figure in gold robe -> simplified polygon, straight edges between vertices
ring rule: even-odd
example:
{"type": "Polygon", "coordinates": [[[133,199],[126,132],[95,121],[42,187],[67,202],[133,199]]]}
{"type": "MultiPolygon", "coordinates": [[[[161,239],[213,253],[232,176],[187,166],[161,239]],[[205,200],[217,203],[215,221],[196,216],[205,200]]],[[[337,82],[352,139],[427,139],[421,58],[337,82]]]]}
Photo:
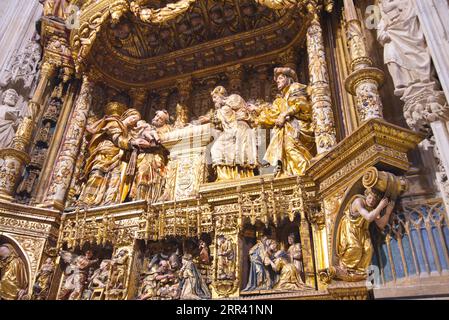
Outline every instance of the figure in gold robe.
{"type": "Polygon", "coordinates": [[[66,16],[66,12],[65,12],[69,2],[68,0],[39,0],[43,5],[43,12],[45,16],[50,17],[58,18],[60,20],[65,20],[66,16]]]}
{"type": "Polygon", "coordinates": [[[211,94],[216,108],[213,122],[223,130],[214,143],[211,149],[212,163],[217,171],[217,181],[231,180],[241,178],[252,177],[257,164],[257,144],[254,130],[250,125],[251,121],[247,104],[241,96],[235,94],[229,95],[224,87],[219,86],[213,90],[211,94]]]}
{"type": "Polygon", "coordinates": [[[53,263],[52,258],[47,258],[46,262],[42,266],[36,277],[35,283],[33,287],[33,291],[32,298],[34,300],[44,300],[47,298],[49,291],[51,282],[55,268],[53,263]]]}
{"type": "Polygon", "coordinates": [[[255,122],[262,127],[272,129],[274,131],[269,145],[264,156],[264,160],[276,168],[275,175],[280,176],[302,175],[309,165],[312,158],[312,151],[314,144],[313,131],[311,117],[311,106],[307,99],[306,86],[297,82],[297,76],[295,71],[290,68],[276,68],[274,72],[278,90],[280,91],[280,95],[272,104],[264,103],[257,107],[253,105],[249,108],[257,114],[255,122]]]}
{"type": "Polygon", "coordinates": [[[28,286],[28,274],[24,263],[10,244],[2,244],[0,247],[0,300],[17,300],[22,298],[26,294],[28,286]]]}
{"type": "Polygon", "coordinates": [[[273,269],[277,274],[277,279],[276,283],[273,287],[274,290],[285,290],[289,291],[307,289],[312,289],[305,285],[301,279],[300,275],[297,270],[296,266],[292,262],[290,256],[285,251],[281,250],[276,253],[274,257],[274,261],[270,261],[271,265],[273,269]]]}
{"type": "Polygon", "coordinates": [[[161,145],[160,136],[171,131],[171,126],[168,124],[169,120],[169,113],[165,110],[158,110],[151,125],[144,121],[140,121],[134,133],[135,136],[142,147],[137,159],[136,171],[133,184],[130,193],[131,200],[145,200],[151,203],[155,202],[162,196],[165,184],[167,159],[168,151],[161,145]]]}
{"type": "Polygon", "coordinates": [[[380,195],[372,189],[365,190],[365,197],[361,195],[357,195],[350,201],[347,209],[339,224],[337,234],[337,256],[339,260],[339,264],[337,272],[337,277],[343,280],[352,281],[362,280],[366,278],[366,272],[371,262],[373,251],[369,230],[369,226],[371,222],[375,222],[380,229],[384,229],[388,222],[394,207],[394,203],[385,198],[380,201],[380,195]],[[381,213],[384,208],[387,208],[385,213],[382,217],[381,213]]]}
{"type": "Polygon", "coordinates": [[[131,130],[141,118],[140,113],[134,109],[129,109],[120,117],[114,115],[105,117],[86,129],[91,136],[88,148],[89,155],[84,169],[85,174],[83,178],[86,182],[80,195],[79,202],[88,206],[118,204],[123,202],[129,192],[131,182],[127,174],[128,160],[127,158],[134,147],[139,147],[139,142],[132,139],[131,130]]]}

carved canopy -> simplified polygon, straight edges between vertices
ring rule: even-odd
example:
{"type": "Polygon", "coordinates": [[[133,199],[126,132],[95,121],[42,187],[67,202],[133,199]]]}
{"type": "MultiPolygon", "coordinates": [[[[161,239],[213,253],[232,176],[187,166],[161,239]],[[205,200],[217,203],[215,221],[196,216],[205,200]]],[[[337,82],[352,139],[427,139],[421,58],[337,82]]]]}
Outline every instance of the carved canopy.
{"type": "Polygon", "coordinates": [[[160,1],[144,0],[135,1],[129,0],[74,0],[71,3],[81,8],[79,29],[73,29],[71,33],[71,44],[73,56],[78,73],[88,69],[97,78],[121,88],[140,87],[151,88],[174,82],[180,74],[191,74],[195,76],[206,76],[226,67],[238,63],[274,61],[279,54],[288,48],[304,41],[307,19],[297,9],[312,1],[314,8],[324,0],[181,0],[160,1]]]}

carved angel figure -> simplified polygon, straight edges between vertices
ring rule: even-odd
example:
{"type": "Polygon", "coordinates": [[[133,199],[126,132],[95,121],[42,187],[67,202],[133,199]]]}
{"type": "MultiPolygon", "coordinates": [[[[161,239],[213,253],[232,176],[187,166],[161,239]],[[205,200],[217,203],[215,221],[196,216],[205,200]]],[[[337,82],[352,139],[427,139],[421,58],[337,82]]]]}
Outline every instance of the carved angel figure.
{"type": "Polygon", "coordinates": [[[138,17],[144,22],[149,23],[157,24],[161,24],[173,19],[187,11],[196,0],[181,0],[175,3],[170,3],[165,7],[159,9],[143,8],[136,2],[134,1],[130,3],[130,10],[138,17]]]}

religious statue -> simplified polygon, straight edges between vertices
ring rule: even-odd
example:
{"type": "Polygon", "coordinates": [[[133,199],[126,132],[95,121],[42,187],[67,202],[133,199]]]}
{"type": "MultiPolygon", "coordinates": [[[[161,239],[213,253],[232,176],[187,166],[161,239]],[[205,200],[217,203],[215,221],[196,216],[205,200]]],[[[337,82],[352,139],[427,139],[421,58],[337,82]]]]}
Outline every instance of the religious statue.
{"type": "Polygon", "coordinates": [[[1,97],[0,114],[0,149],[6,148],[10,147],[18,126],[20,122],[19,111],[17,107],[17,103],[19,97],[17,93],[14,89],[8,89],[3,93],[1,97]]]}
{"type": "Polygon", "coordinates": [[[28,273],[24,263],[17,253],[13,246],[9,244],[0,244],[0,300],[20,300],[27,294],[28,286],[28,273]]]}
{"type": "Polygon", "coordinates": [[[161,24],[169,21],[177,17],[187,11],[196,0],[179,0],[176,2],[168,4],[164,7],[156,9],[148,8],[142,8],[139,3],[139,1],[131,1],[130,6],[130,10],[139,18],[146,23],[157,24],[161,24]]]}
{"type": "Polygon", "coordinates": [[[125,289],[126,280],[128,272],[129,253],[127,249],[122,249],[112,258],[111,265],[111,275],[109,283],[109,289],[125,289]]]}
{"type": "Polygon", "coordinates": [[[228,95],[224,87],[219,86],[214,89],[211,94],[216,110],[215,109],[214,121],[223,131],[214,143],[211,149],[212,163],[217,172],[217,181],[222,181],[250,177],[254,176],[254,170],[257,166],[257,145],[255,133],[253,129],[250,125],[251,121],[248,108],[246,103],[241,96],[236,94],[228,95]]]}
{"type": "Polygon", "coordinates": [[[273,287],[274,290],[284,290],[291,291],[305,289],[312,289],[304,284],[296,267],[293,263],[288,253],[280,249],[274,256],[274,261],[268,260],[272,268],[277,275],[277,280],[273,287]]]}
{"type": "Polygon", "coordinates": [[[395,85],[396,93],[402,94],[404,90],[414,83],[419,82],[430,82],[431,70],[431,59],[422,29],[421,29],[414,5],[408,0],[382,0],[380,5],[381,11],[381,20],[378,26],[378,40],[384,47],[384,61],[387,65],[395,85]]]}
{"type": "Polygon", "coordinates": [[[217,240],[217,259],[218,259],[217,263],[218,267],[217,268],[217,276],[218,280],[235,280],[235,246],[232,240],[227,238],[223,235],[220,235],[217,240]]]}
{"type": "Polygon", "coordinates": [[[304,271],[303,266],[302,257],[303,259],[302,253],[301,244],[296,242],[295,239],[295,235],[296,234],[292,233],[288,236],[288,243],[290,246],[287,252],[292,262],[295,266],[298,274],[302,277],[304,271]]]}
{"type": "Polygon", "coordinates": [[[47,297],[49,292],[50,286],[55,268],[54,262],[53,262],[52,258],[47,258],[47,259],[37,274],[35,282],[33,287],[32,300],[45,300],[47,297]]]}
{"type": "Polygon", "coordinates": [[[176,118],[175,122],[173,126],[176,129],[181,129],[187,126],[189,121],[188,120],[188,108],[181,104],[177,104],[176,107],[176,118]]]}
{"type": "Polygon", "coordinates": [[[347,207],[346,211],[339,224],[337,232],[336,246],[336,253],[339,261],[339,265],[336,270],[337,277],[343,280],[356,281],[366,279],[366,275],[367,269],[371,263],[373,252],[369,229],[370,222],[375,222],[378,228],[383,230],[388,223],[394,208],[394,202],[390,202],[387,198],[381,200],[379,192],[374,189],[365,189],[365,196],[359,195],[354,196],[350,201],[347,207]],[[385,213],[383,216],[382,211],[386,208],[385,213]]]}
{"type": "Polygon", "coordinates": [[[136,139],[140,144],[139,153],[136,164],[136,171],[129,197],[133,200],[145,200],[149,202],[155,202],[162,196],[165,182],[168,151],[160,144],[160,136],[172,130],[169,124],[169,113],[165,110],[159,110],[156,113],[151,125],[143,121],[139,121],[135,131],[136,139]]]}
{"type": "Polygon", "coordinates": [[[43,10],[44,16],[56,18],[59,20],[64,21],[66,17],[66,9],[68,5],[69,0],[39,0],[40,3],[43,4],[43,10]]]}
{"type": "Polygon", "coordinates": [[[199,259],[200,263],[208,265],[209,263],[210,265],[210,256],[208,247],[205,241],[201,240],[200,239],[199,246],[200,251],[199,255],[199,259]]]}
{"type": "Polygon", "coordinates": [[[180,271],[179,270],[181,280],[179,286],[181,291],[180,295],[180,299],[185,300],[192,300],[209,299],[211,298],[211,294],[207,285],[202,278],[200,273],[195,265],[192,260],[192,256],[189,254],[185,254],[182,259],[182,267],[180,271]]]}
{"type": "Polygon", "coordinates": [[[274,276],[273,271],[271,268],[271,261],[272,257],[276,251],[277,247],[277,242],[264,236],[249,250],[250,265],[250,269],[249,278],[247,285],[243,291],[268,290],[273,288],[274,280],[274,276]]]}
{"type": "Polygon", "coordinates": [[[172,254],[170,257],[157,254],[151,260],[148,267],[149,271],[144,274],[142,282],[140,286],[137,300],[164,299],[168,299],[170,300],[179,298],[179,281],[177,273],[179,271],[177,258],[177,254],[172,254]]]}
{"type": "Polygon", "coordinates": [[[68,264],[64,271],[65,279],[58,296],[58,300],[80,300],[83,294],[88,278],[89,271],[92,266],[98,262],[98,259],[92,259],[94,253],[90,250],[87,250],[84,255],[76,256],[69,252],[61,252],[61,257],[64,262],[68,264]]]}
{"type": "Polygon", "coordinates": [[[104,260],[100,263],[100,267],[94,271],[92,275],[89,277],[88,282],[89,283],[86,290],[85,290],[83,295],[86,300],[91,299],[93,294],[96,289],[102,289],[106,288],[109,279],[111,266],[111,260],[104,260]]]}
{"type": "MultiPolygon", "coordinates": [[[[131,132],[141,118],[140,113],[134,109],[127,109],[120,117],[116,115],[106,116],[86,129],[91,138],[88,147],[88,157],[84,169],[84,176],[81,178],[86,181],[81,192],[79,199],[80,204],[89,206],[117,204],[124,202],[129,192],[131,183],[130,178],[126,173],[128,164],[124,161],[134,147],[138,148],[141,141],[132,139],[131,132]]],[[[110,103],[108,108],[113,108],[118,103],[110,103]]]]}
{"type": "Polygon", "coordinates": [[[314,141],[311,114],[311,106],[307,99],[306,86],[299,83],[296,72],[293,69],[285,67],[274,69],[274,76],[280,95],[272,104],[262,103],[257,106],[252,104],[250,108],[256,115],[255,123],[266,128],[273,128],[274,132],[273,136],[264,156],[264,160],[276,168],[275,175],[280,176],[302,175],[310,163],[314,141]]]}

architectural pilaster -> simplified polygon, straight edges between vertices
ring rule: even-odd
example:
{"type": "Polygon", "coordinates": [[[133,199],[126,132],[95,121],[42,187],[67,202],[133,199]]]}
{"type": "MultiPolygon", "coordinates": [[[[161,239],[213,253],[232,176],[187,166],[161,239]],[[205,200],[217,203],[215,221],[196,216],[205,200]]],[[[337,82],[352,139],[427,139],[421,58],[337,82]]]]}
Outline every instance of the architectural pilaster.
{"type": "Polygon", "coordinates": [[[128,92],[131,98],[132,108],[133,108],[142,112],[147,101],[148,97],[148,91],[144,88],[135,88],[137,89],[132,89],[128,92]]]}
{"type": "Polygon", "coordinates": [[[54,167],[53,173],[44,202],[44,206],[61,210],[63,209],[66,196],[72,177],[87,123],[88,113],[91,103],[93,86],[87,75],[84,75],[80,93],[75,105],[75,109],[69,123],[62,146],[59,153],[58,159],[54,167]]]}
{"type": "Polygon", "coordinates": [[[3,160],[3,164],[0,173],[0,198],[11,200],[14,194],[16,186],[24,165],[30,161],[30,157],[27,152],[28,147],[31,141],[45,95],[47,86],[56,73],[56,66],[48,61],[44,61],[41,68],[40,78],[36,89],[33,96],[28,105],[28,116],[23,119],[18,128],[12,142],[11,148],[0,150],[0,156],[3,160]]]}
{"type": "Polygon", "coordinates": [[[307,31],[307,47],[309,62],[309,67],[310,85],[312,90],[311,95],[313,119],[315,130],[315,138],[318,156],[332,149],[337,144],[335,124],[330,93],[329,78],[327,69],[325,51],[323,41],[322,29],[319,16],[316,8],[312,7],[310,9],[313,16],[311,23],[307,31]]]}
{"type": "Polygon", "coordinates": [[[383,118],[383,107],[378,88],[382,85],[384,78],[384,74],[380,69],[373,67],[373,62],[368,56],[367,49],[361,23],[357,16],[353,0],[344,0],[344,11],[346,22],[346,29],[350,55],[351,59],[351,73],[346,80],[346,90],[351,94],[356,96],[356,103],[359,122],[362,123],[374,118],[383,118]]]}
{"type": "Polygon", "coordinates": [[[240,93],[242,89],[243,75],[243,70],[242,65],[239,64],[234,66],[227,68],[226,73],[229,83],[229,86],[228,91],[231,93],[240,93]]]}
{"type": "Polygon", "coordinates": [[[183,128],[188,122],[190,118],[189,109],[189,103],[191,96],[193,87],[192,78],[187,76],[186,78],[182,78],[178,80],[176,84],[178,91],[179,95],[179,99],[178,104],[176,108],[176,113],[175,128],[183,128]]]}

